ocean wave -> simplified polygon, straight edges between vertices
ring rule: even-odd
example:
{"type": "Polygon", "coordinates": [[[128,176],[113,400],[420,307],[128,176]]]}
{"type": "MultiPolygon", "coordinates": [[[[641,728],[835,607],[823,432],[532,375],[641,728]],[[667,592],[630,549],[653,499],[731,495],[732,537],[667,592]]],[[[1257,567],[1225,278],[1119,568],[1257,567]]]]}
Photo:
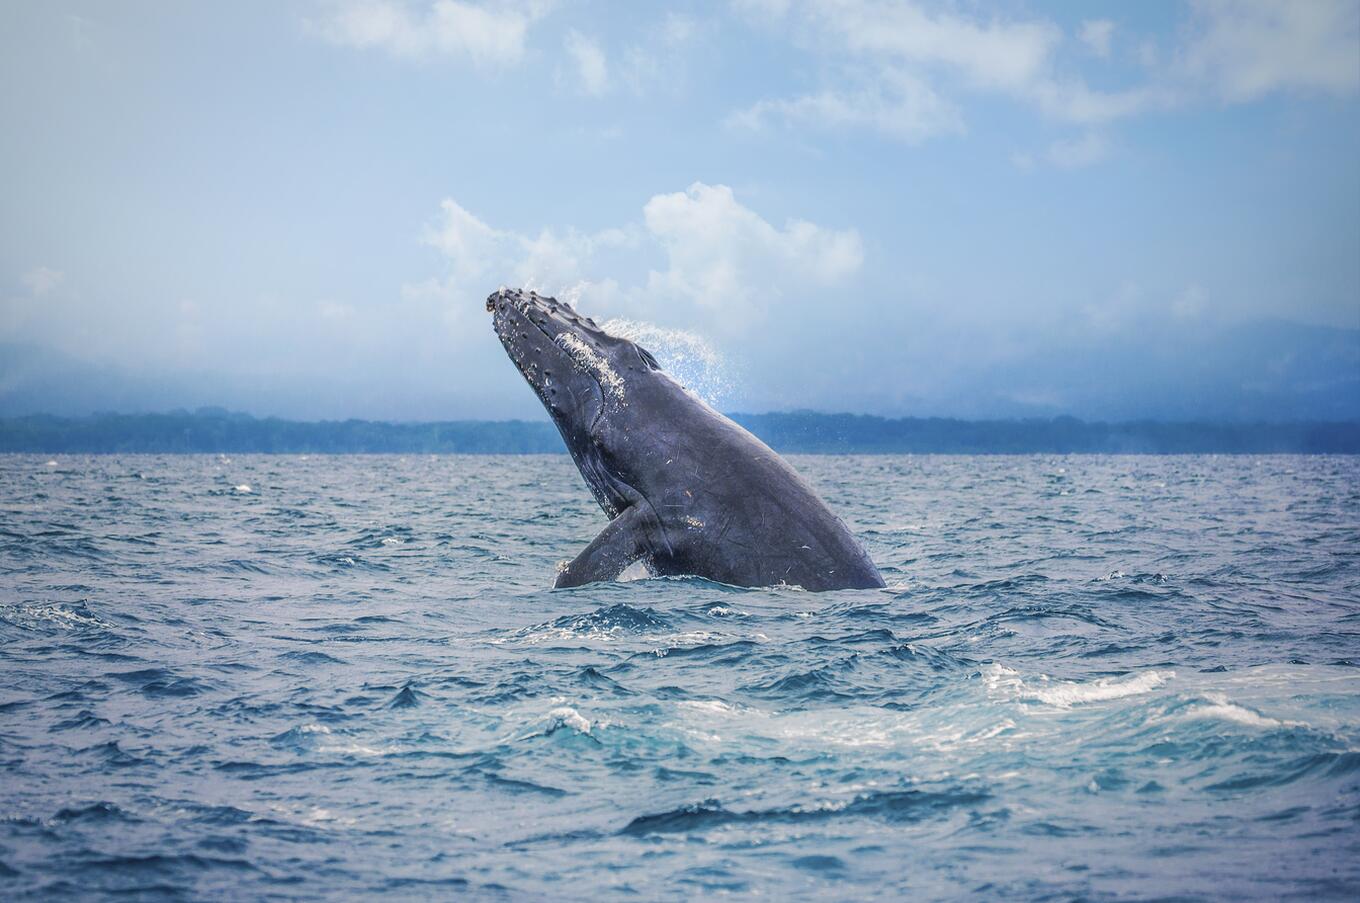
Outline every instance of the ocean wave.
{"type": "Polygon", "coordinates": [[[51,602],[34,602],[30,603],[0,604],[0,621],[25,630],[110,630],[113,626],[98,616],[84,603],[67,604],[51,602]]]}
{"type": "Polygon", "coordinates": [[[1154,670],[1115,677],[1103,677],[1084,682],[1053,679],[1043,674],[1027,679],[1021,678],[1018,672],[998,664],[992,664],[983,669],[983,676],[989,690],[1005,697],[1027,702],[1036,702],[1064,709],[1091,703],[1106,702],[1149,693],[1163,686],[1175,677],[1175,672],[1154,670]]]}
{"type": "Polygon", "coordinates": [[[1180,718],[1191,720],[1205,719],[1225,721],[1248,727],[1264,729],[1272,729],[1284,727],[1302,727],[1307,726],[1301,721],[1286,721],[1266,716],[1247,707],[1231,702],[1225,695],[1211,693],[1182,710],[1180,718]]]}
{"type": "Polygon", "coordinates": [[[636,816],[619,833],[630,835],[677,833],[699,833],[724,826],[742,824],[802,824],[854,817],[872,818],[891,823],[918,821],[934,817],[960,807],[974,806],[990,799],[989,794],[983,790],[962,788],[931,790],[912,789],[877,791],[859,795],[849,799],[830,799],[765,809],[728,809],[715,800],[684,805],[664,812],[636,816]]]}
{"type": "Polygon", "coordinates": [[[618,603],[583,614],[563,616],[548,623],[521,629],[514,633],[512,639],[533,644],[548,642],[577,640],[606,641],[627,637],[652,634],[671,628],[670,622],[654,610],[647,608],[636,608],[624,603],[618,603]]]}
{"type": "Polygon", "coordinates": [[[759,893],[767,898],[1301,898],[1360,886],[1351,840],[1360,812],[1360,673],[1355,646],[1358,458],[823,457],[792,460],[863,540],[895,590],[816,594],[673,577],[549,590],[553,562],[581,548],[604,523],[568,456],[254,457],[124,457],[70,458],[52,475],[41,457],[0,456],[0,770],[0,894],[8,897],[397,898],[456,892],[475,897],[641,899],[759,893]]]}

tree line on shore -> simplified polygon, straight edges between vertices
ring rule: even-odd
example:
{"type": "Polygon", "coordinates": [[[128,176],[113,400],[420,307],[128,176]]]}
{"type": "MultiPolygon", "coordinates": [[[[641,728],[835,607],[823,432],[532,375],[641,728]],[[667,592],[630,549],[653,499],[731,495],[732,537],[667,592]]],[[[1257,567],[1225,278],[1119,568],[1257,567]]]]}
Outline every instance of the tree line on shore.
{"type": "MultiPolygon", "coordinates": [[[[1231,423],[1138,421],[1117,423],[1089,422],[1072,418],[972,421],[943,418],[898,418],[799,411],[731,416],[781,453],[944,453],[975,454],[1046,453],[1360,453],[1360,422],[1231,423]]],[[[104,413],[72,418],[38,414],[0,419],[0,452],[61,453],[484,453],[514,454],[559,453],[566,450],[553,424],[545,421],[461,421],[404,423],[358,420],[306,422],[253,416],[216,409],[145,414],[104,413]]]]}

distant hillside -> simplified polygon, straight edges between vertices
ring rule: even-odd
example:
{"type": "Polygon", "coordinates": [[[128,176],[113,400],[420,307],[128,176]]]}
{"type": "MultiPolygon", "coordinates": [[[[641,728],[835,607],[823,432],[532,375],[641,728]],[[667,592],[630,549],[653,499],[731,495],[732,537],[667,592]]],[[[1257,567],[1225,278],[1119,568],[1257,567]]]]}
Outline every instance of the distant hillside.
{"type": "MultiPolygon", "coordinates": [[[[1072,418],[978,421],[931,418],[887,419],[873,416],[797,412],[733,415],[736,420],[781,452],[809,453],[1360,453],[1360,422],[1230,423],[1164,422],[1088,423],[1072,418]]],[[[359,420],[306,422],[254,417],[215,409],[157,414],[102,414],[71,419],[41,414],[0,419],[0,452],[61,453],[509,453],[563,453],[563,443],[551,423],[535,421],[461,421],[426,423],[390,423],[359,420]]]]}

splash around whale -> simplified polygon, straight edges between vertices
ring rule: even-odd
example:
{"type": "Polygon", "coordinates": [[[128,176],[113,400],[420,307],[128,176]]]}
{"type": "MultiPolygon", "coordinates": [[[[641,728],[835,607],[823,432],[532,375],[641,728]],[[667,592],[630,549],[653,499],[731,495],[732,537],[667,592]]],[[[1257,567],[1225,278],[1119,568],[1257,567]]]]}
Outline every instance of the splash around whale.
{"type": "Polygon", "coordinates": [[[691,575],[739,586],[795,585],[811,591],[883,587],[885,582],[861,545],[797,472],[760,440],[701,400],[662,370],[652,355],[632,341],[611,335],[564,303],[536,293],[502,288],[487,298],[495,330],[509,356],[551,415],[588,487],[611,520],[602,532],[558,574],[555,586],[566,587],[613,579],[638,560],[654,575],[691,575]]]}

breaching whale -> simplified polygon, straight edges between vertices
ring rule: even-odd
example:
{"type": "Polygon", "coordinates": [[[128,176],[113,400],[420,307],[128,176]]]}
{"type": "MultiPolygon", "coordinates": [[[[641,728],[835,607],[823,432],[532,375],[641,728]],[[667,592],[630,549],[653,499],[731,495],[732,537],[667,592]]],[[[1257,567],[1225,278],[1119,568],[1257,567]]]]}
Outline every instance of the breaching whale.
{"type": "Polygon", "coordinates": [[[557,577],[555,585],[560,588],[613,579],[639,559],[655,575],[692,575],[740,586],[796,585],[811,591],[884,587],[882,576],[845,524],[828,509],[805,480],[765,444],[664,373],[651,354],[631,341],[609,334],[565,304],[537,293],[502,288],[489,296],[485,304],[508,355],[550,413],[588,487],[612,521],[557,577]]]}

